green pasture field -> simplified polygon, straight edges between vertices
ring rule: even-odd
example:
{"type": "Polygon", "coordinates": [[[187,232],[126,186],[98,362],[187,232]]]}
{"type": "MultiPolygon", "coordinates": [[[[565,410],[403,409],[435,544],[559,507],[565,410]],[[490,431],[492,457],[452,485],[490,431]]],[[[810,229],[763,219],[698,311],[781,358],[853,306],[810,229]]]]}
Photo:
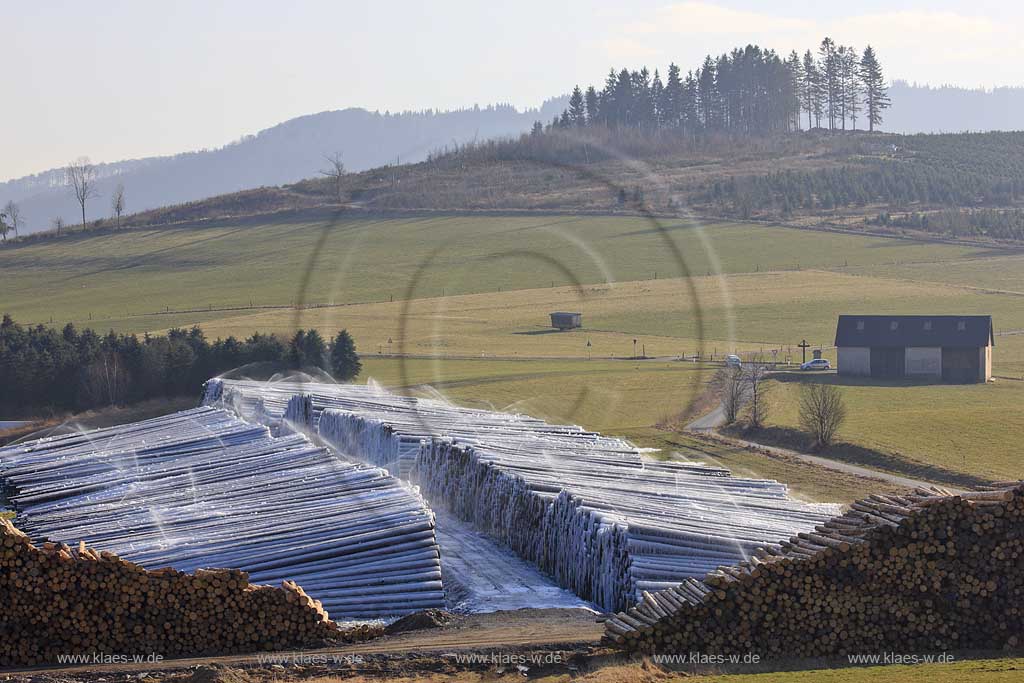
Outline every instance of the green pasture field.
{"type": "Polygon", "coordinates": [[[1024,433],[1024,381],[999,379],[990,384],[951,385],[841,378],[834,374],[806,375],[791,373],[775,384],[770,423],[787,427],[798,427],[799,390],[802,383],[816,381],[836,384],[841,387],[849,415],[837,438],[883,454],[877,457],[869,453],[861,454],[862,464],[883,469],[897,469],[906,475],[932,479],[928,471],[931,466],[994,480],[1021,479],[1024,475],[1020,454],[1021,438],[1024,433]]]}
{"type": "Polygon", "coordinates": [[[980,248],[739,224],[706,224],[696,221],[592,216],[363,218],[334,221],[315,213],[297,217],[257,218],[206,222],[197,225],[128,230],[119,234],[83,235],[19,244],[0,249],[0,267],[5,283],[1,308],[21,321],[86,324],[136,332],[237,315],[237,311],[169,316],[145,316],[156,312],[307,303],[354,303],[556,286],[770,270],[855,267],[968,258],[988,253],[980,248]]]}
{"type": "Polygon", "coordinates": [[[1002,292],[1013,292],[1024,296],[1024,254],[1019,249],[1015,251],[999,250],[987,254],[981,253],[961,259],[945,259],[939,263],[931,261],[908,262],[897,264],[877,264],[862,266],[851,266],[847,271],[853,273],[927,282],[939,282],[1002,292]]]}
{"type": "Polygon", "coordinates": [[[836,317],[843,313],[914,313],[923,311],[969,314],[991,313],[998,324],[994,365],[996,375],[1019,377],[1024,373],[1024,334],[1002,334],[1024,328],[1024,307],[1015,295],[984,293],[953,285],[911,282],[822,271],[792,271],[613,283],[576,288],[559,287],[302,310],[279,309],[255,312],[202,322],[208,335],[246,337],[256,330],[288,336],[298,327],[326,330],[349,329],[363,354],[452,357],[559,358],[691,357],[700,350],[702,360],[731,353],[751,354],[779,350],[778,360],[803,358],[797,345],[802,338],[831,357],[836,317]],[[560,333],[550,327],[548,312],[563,309],[582,311],[584,328],[560,333]]]}
{"type": "MultiPolygon", "coordinates": [[[[851,410],[842,438],[900,458],[900,465],[918,462],[990,477],[1016,477],[1024,380],[1024,304],[1020,257],[997,249],[742,224],[655,223],[635,217],[460,217],[344,220],[333,225],[321,219],[251,219],[42,241],[0,249],[0,269],[5,281],[0,308],[22,322],[63,323],[141,333],[200,323],[210,338],[316,327],[329,335],[343,326],[352,332],[367,367],[362,375],[398,387],[429,384],[460,403],[521,411],[636,439],[642,445],[665,446],[672,434],[654,426],[683,424],[685,407],[698,404],[712,370],[707,364],[676,361],[680,355],[767,352],[773,348],[799,362],[798,341],[806,339],[829,356],[838,313],[991,313],[997,328],[993,386],[845,385],[851,410]],[[548,313],[555,310],[583,311],[584,329],[561,333],[549,329],[548,313]],[[300,310],[289,305],[296,301],[335,305],[300,310]],[[657,359],[629,362],[635,351],[657,359]],[[692,277],[681,279],[679,255],[692,277]]],[[[781,426],[795,426],[796,382],[780,383],[773,419],[781,426]]],[[[787,468],[730,452],[731,467],[781,476],[787,468]]],[[[822,477],[809,477],[806,490],[823,491],[822,477]]]]}
{"type": "Polygon", "coordinates": [[[624,434],[674,420],[698,398],[711,371],[707,365],[669,361],[585,360],[501,360],[487,359],[465,360],[378,358],[364,356],[364,368],[361,378],[378,382],[386,387],[440,396],[455,403],[489,409],[516,411],[559,422],[569,422],[611,434],[624,434]]]}

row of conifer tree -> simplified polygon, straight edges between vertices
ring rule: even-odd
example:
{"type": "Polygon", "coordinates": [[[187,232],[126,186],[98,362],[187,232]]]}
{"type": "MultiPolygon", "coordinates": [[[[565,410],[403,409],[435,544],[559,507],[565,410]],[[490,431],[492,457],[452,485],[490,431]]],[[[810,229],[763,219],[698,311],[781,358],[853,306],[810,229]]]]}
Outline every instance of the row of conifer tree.
{"type": "MultiPolygon", "coordinates": [[[[601,90],[592,85],[583,90],[577,85],[570,96],[569,107],[549,124],[552,129],[602,125],[610,128],[671,129],[690,136],[708,132],[754,133],[761,134],[805,128],[857,129],[859,125],[872,131],[883,122],[883,112],[890,104],[881,64],[871,45],[861,52],[825,37],[815,53],[808,49],[801,57],[795,50],[786,57],[751,44],[715,58],[708,55],[699,67],[683,75],[679,66],[670,63],[664,81],[658,70],[611,70],[601,90]]],[[[534,133],[543,131],[540,121],[534,127],[534,133]]]]}
{"type": "Polygon", "coordinates": [[[340,381],[351,381],[362,369],[352,336],[343,329],[329,342],[315,329],[299,330],[289,338],[257,333],[243,340],[232,337],[210,341],[198,326],[187,329],[172,329],[160,336],[109,333],[102,335],[89,328],[79,331],[70,322],[60,330],[42,325],[22,326],[5,314],[0,324],[0,414],[14,416],[35,415],[134,403],[145,399],[186,395],[198,397],[203,381],[227,371],[246,366],[258,372],[280,371],[289,368],[300,370],[322,369],[340,381]]]}

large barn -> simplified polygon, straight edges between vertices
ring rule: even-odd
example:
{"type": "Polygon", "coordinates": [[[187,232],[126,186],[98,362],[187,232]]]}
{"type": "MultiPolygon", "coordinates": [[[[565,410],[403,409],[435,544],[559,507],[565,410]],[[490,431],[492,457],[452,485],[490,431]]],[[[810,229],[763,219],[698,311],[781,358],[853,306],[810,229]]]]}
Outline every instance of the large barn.
{"type": "Polygon", "coordinates": [[[837,350],[837,368],[840,375],[886,378],[910,377],[939,380],[952,383],[985,382],[991,378],[994,336],[991,316],[909,315],[841,315],[838,322],[835,343],[837,350]]]}

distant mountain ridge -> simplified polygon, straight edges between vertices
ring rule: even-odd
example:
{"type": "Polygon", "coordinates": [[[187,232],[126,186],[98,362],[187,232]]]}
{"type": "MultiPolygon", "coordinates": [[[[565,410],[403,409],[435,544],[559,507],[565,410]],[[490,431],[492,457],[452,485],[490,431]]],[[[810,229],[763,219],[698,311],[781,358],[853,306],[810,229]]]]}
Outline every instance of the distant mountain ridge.
{"type": "MultiPolygon", "coordinates": [[[[275,186],[315,176],[326,164],[324,155],[341,152],[348,170],[359,171],[398,161],[403,163],[423,160],[433,151],[474,140],[519,134],[529,129],[536,120],[549,121],[567,106],[567,97],[550,98],[538,109],[519,110],[507,104],[448,111],[381,113],[358,108],[322,112],[292,119],[217,149],[109,163],[97,164],[97,197],[87,204],[88,221],[110,216],[110,196],[117,183],[124,183],[130,213],[262,186],[275,186]]],[[[0,183],[0,205],[12,199],[21,206],[25,234],[48,228],[53,217],[61,216],[68,222],[77,223],[78,207],[65,183],[63,169],[52,170],[0,183]]]]}
{"type": "Polygon", "coordinates": [[[885,119],[882,128],[888,132],[903,133],[953,133],[964,132],[1015,131],[1024,130],[1024,87],[999,87],[991,89],[971,89],[953,86],[934,87],[897,80],[891,86],[889,92],[893,106],[885,112],[885,119]]]}

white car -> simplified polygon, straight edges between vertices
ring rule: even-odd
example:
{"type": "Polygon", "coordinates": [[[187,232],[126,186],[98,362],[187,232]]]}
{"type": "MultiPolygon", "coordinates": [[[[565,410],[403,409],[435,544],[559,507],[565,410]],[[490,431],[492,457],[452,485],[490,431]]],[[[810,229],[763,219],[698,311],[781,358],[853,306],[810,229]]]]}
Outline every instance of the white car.
{"type": "Polygon", "coordinates": [[[732,354],[726,356],[725,363],[727,367],[742,367],[742,362],[739,356],[732,354]]]}
{"type": "Polygon", "coordinates": [[[814,359],[803,363],[800,367],[801,370],[832,370],[831,365],[829,360],[825,359],[814,359]]]}

